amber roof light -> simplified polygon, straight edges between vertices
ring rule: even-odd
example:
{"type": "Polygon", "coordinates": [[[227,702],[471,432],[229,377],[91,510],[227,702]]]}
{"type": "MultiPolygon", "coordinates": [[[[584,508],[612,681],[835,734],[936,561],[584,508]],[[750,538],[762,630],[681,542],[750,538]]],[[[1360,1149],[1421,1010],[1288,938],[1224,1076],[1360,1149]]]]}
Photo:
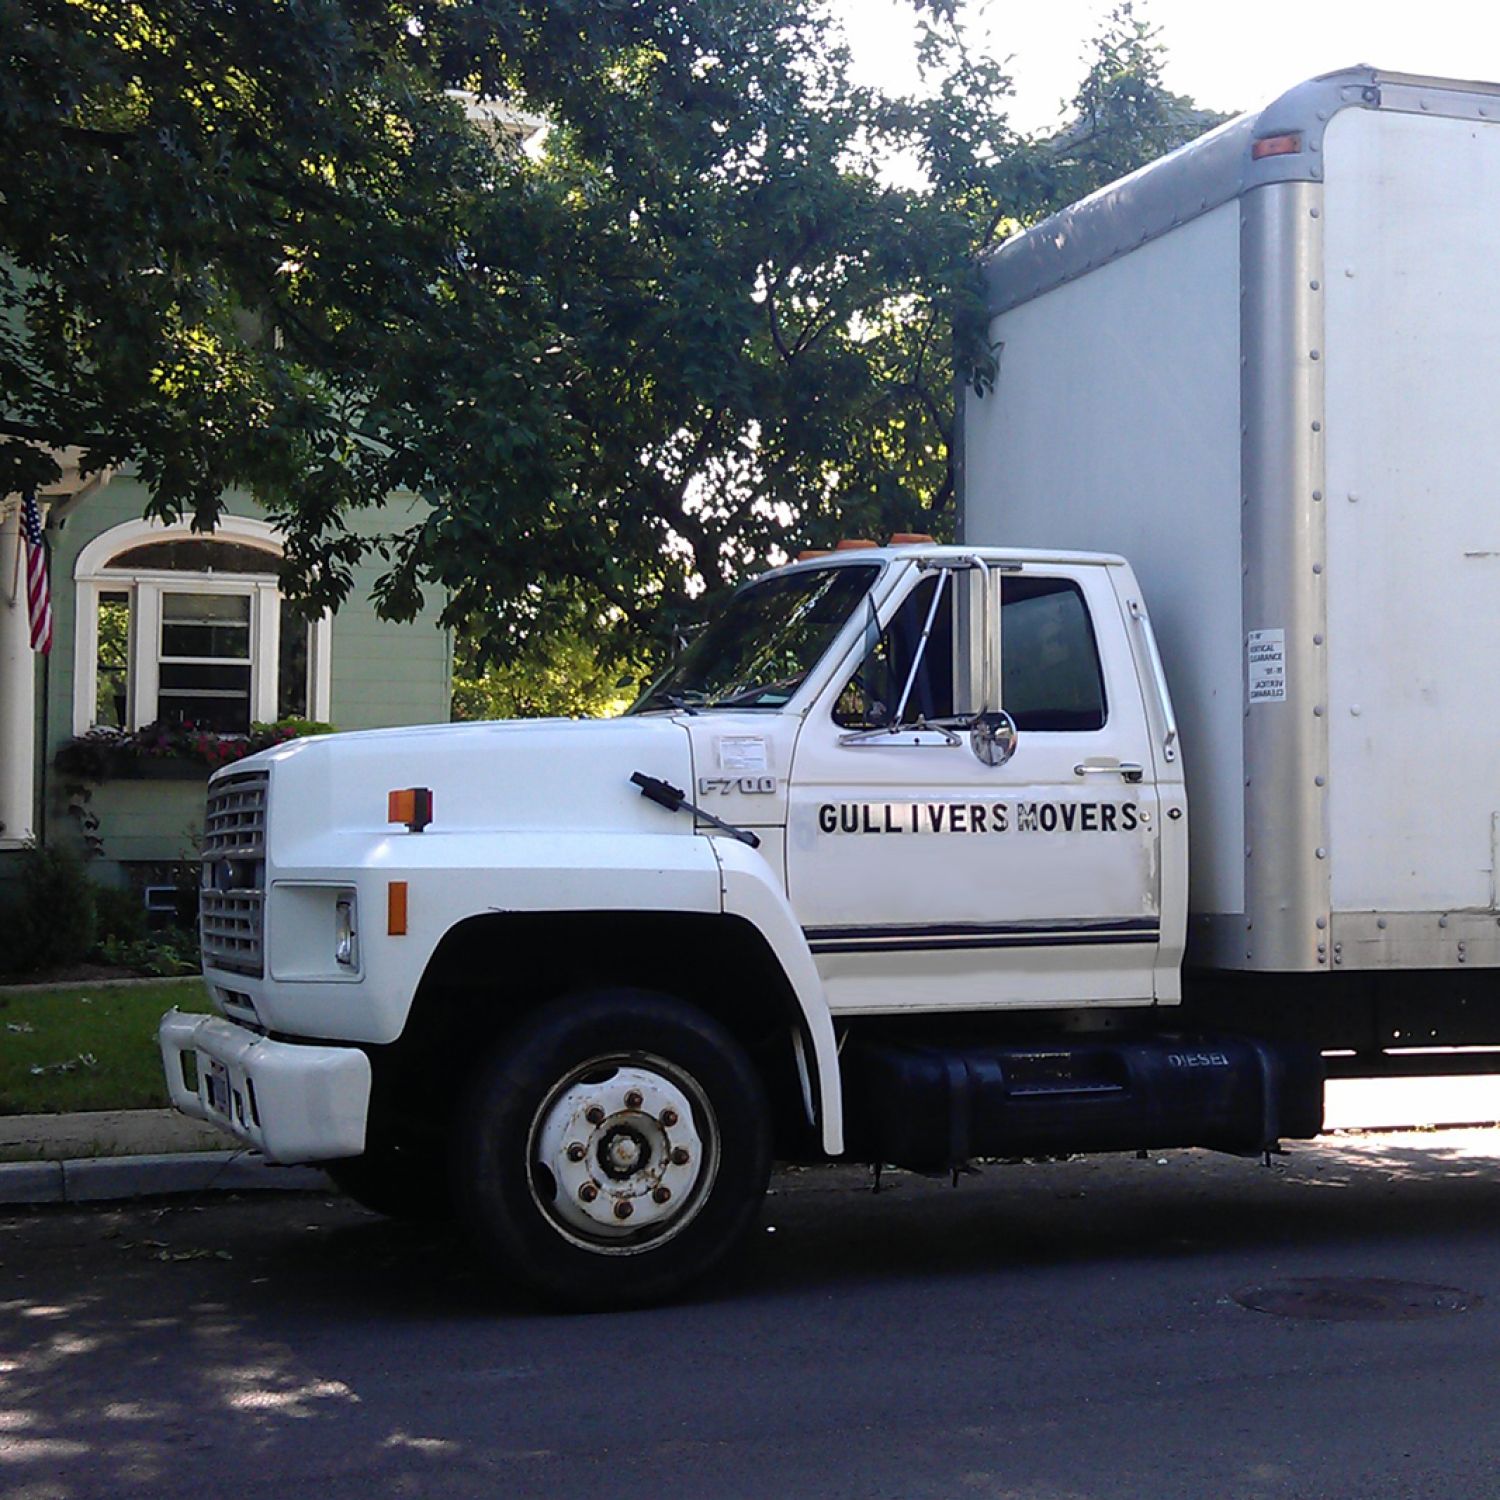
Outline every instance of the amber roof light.
{"type": "Polygon", "coordinates": [[[1298,133],[1289,133],[1262,138],[1252,143],[1250,154],[1253,161],[1275,156],[1300,154],[1302,150],[1302,135],[1298,133]]]}

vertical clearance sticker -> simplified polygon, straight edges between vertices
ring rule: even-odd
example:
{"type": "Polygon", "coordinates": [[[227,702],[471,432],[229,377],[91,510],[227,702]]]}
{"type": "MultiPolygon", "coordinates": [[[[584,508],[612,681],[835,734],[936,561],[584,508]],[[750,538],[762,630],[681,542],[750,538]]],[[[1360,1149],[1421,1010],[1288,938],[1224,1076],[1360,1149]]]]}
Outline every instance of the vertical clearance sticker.
{"type": "Polygon", "coordinates": [[[1285,633],[1283,629],[1248,631],[1246,639],[1248,702],[1252,705],[1259,703],[1285,701],[1287,696],[1285,648],[1285,633]]]}

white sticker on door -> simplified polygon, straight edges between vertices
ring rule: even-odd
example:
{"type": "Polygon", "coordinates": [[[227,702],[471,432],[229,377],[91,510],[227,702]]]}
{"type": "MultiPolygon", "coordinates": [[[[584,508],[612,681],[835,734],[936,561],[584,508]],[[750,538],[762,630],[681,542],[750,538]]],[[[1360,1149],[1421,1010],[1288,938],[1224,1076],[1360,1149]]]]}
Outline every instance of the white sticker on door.
{"type": "Polygon", "coordinates": [[[723,736],[718,741],[718,756],[720,769],[727,772],[748,773],[763,773],[769,769],[766,740],[757,736],[723,736]]]}
{"type": "Polygon", "coordinates": [[[1285,651],[1285,633],[1283,629],[1248,631],[1246,640],[1248,700],[1250,704],[1285,701],[1287,694],[1287,685],[1285,651]]]}

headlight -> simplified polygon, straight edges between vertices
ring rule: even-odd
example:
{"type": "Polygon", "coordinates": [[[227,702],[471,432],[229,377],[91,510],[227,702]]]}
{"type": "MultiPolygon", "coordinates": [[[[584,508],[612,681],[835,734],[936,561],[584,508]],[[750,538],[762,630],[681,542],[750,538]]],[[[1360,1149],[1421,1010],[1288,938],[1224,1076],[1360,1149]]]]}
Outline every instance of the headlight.
{"type": "Polygon", "coordinates": [[[334,981],[357,983],[362,979],[357,888],[350,882],[274,881],[269,892],[264,930],[268,975],[272,980],[295,982],[334,981]]]}
{"type": "Polygon", "coordinates": [[[335,908],[335,944],[334,953],[337,964],[354,970],[358,965],[356,896],[351,892],[338,897],[335,908]]]}

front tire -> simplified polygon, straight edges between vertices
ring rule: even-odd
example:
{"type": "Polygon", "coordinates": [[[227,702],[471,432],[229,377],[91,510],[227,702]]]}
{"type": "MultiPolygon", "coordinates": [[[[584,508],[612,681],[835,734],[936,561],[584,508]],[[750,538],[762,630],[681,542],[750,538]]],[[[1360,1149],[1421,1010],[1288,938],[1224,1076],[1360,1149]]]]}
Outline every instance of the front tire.
{"type": "Polygon", "coordinates": [[[455,1151],[455,1186],[462,1213],[483,1244],[553,1302],[588,1309],[634,1306],[663,1299],[719,1262],[749,1230],[763,1196],[771,1164],[769,1112],[759,1077],[738,1042],[714,1019],[674,999],[641,991],[615,990],[567,997],[544,1008],[498,1047],[477,1071],[461,1113],[455,1151]]]}

